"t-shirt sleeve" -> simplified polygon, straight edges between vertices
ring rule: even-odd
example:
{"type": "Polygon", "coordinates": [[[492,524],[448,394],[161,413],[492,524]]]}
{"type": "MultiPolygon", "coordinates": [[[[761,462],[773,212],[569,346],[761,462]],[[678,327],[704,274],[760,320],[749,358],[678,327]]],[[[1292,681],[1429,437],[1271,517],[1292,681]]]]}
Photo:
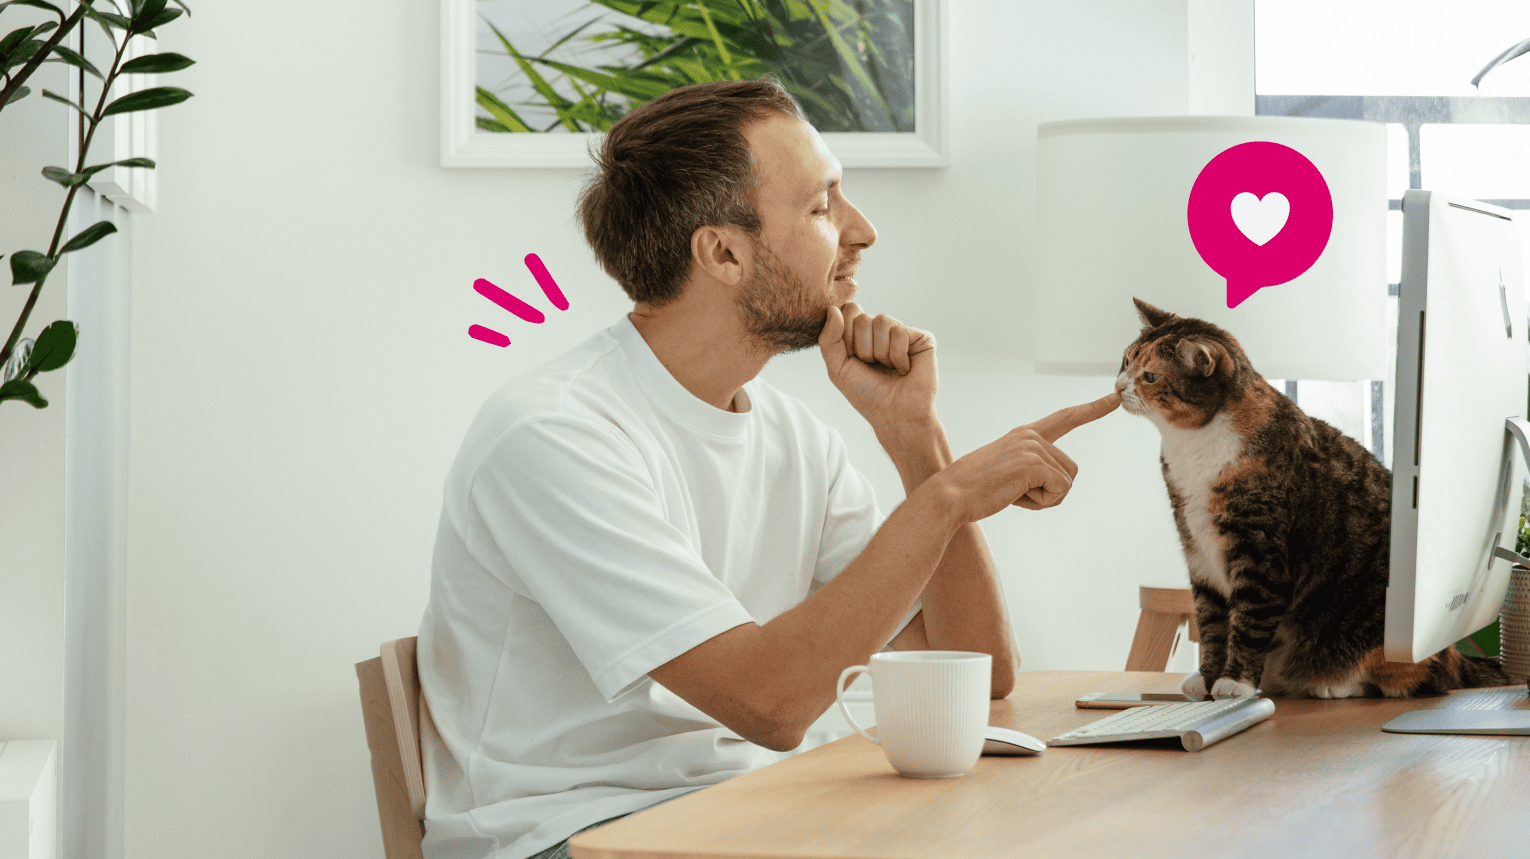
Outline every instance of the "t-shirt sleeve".
{"type": "Polygon", "coordinates": [[[825,426],[828,437],[827,462],[828,488],[824,526],[813,578],[820,583],[828,582],[861,553],[882,522],[883,517],[877,505],[874,490],[869,480],[851,464],[846,446],[838,432],[825,426]]]}
{"type": "Polygon", "coordinates": [[[708,569],[685,535],[667,520],[651,476],[633,446],[614,431],[593,421],[563,416],[540,416],[519,422],[499,439],[476,471],[469,493],[473,514],[503,557],[507,586],[537,602],[555,624],[606,700],[613,700],[655,668],[717,634],[753,620],[732,592],[708,569]]]}
{"type": "MultiPolygon", "coordinates": [[[[828,457],[829,488],[824,528],[810,594],[832,579],[862,552],[883,521],[871,482],[849,461],[848,450],[839,433],[832,428],[824,427],[829,436],[828,457]]],[[[899,633],[922,609],[922,601],[917,599],[899,625],[899,633]]]]}

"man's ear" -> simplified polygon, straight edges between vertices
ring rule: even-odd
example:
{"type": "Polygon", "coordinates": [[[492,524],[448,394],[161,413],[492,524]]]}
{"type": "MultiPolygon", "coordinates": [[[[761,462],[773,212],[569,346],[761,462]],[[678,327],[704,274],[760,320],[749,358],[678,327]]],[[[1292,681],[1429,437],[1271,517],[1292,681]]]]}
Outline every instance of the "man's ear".
{"type": "Polygon", "coordinates": [[[713,279],[731,286],[740,283],[752,262],[752,248],[740,228],[729,225],[703,225],[692,234],[691,247],[693,263],[713,279]]]}

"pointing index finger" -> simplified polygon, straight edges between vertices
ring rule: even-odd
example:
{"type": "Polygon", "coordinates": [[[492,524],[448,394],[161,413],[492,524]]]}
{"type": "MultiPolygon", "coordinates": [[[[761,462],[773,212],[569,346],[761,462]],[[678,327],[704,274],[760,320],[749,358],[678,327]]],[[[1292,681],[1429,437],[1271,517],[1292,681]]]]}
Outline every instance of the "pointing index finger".
{"type": "Polygon", "coordinates": [[[1120,393],[1113,391],[1111,394],[1091,402],[1062,409],[1031,424],[1030,428],[1037,432],[1049,443],[1053,443],[1069,432],[1078,427],[1103,417],[1116,409],[1121,403],[1120,393]]]}

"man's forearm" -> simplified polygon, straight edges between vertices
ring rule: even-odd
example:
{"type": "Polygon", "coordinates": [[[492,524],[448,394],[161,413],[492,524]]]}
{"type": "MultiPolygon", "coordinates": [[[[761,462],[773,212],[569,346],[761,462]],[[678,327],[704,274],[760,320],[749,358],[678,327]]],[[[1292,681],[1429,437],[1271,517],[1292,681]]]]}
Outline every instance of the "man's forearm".
{"type": "MultiPolygon", "coordinates": [[[[1011,692],[1020,657],[1014,645],[1004,597],[984,533],[977,523],[967,523],[956,530],[922,594],[922,612],[926,638],[930,649],[988,652],[993,656],[992,695],[998,699],[1011,692]]],[[[954,461],[942,426],[936,421],[925,428],[879,439],[898,469],[906,494],[912,494],[924,481],[954,461]]]]}

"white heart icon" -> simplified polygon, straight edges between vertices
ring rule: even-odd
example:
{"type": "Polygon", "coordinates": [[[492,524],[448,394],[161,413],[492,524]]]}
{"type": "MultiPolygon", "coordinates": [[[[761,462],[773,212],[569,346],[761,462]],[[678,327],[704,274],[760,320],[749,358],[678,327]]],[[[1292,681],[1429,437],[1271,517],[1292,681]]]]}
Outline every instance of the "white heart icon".
{"type": "Polygon", "coordinates": [[[1250,240],[1260,247],[1277,235],[1284,227],[1288,219],[1290,206],[1287,197],[1277,192],[1269,193],[1262,199],[1249,192],[1244,192],[1235,196],[1231,203],[1231,215],[1237,227],[1250,240]]]}

